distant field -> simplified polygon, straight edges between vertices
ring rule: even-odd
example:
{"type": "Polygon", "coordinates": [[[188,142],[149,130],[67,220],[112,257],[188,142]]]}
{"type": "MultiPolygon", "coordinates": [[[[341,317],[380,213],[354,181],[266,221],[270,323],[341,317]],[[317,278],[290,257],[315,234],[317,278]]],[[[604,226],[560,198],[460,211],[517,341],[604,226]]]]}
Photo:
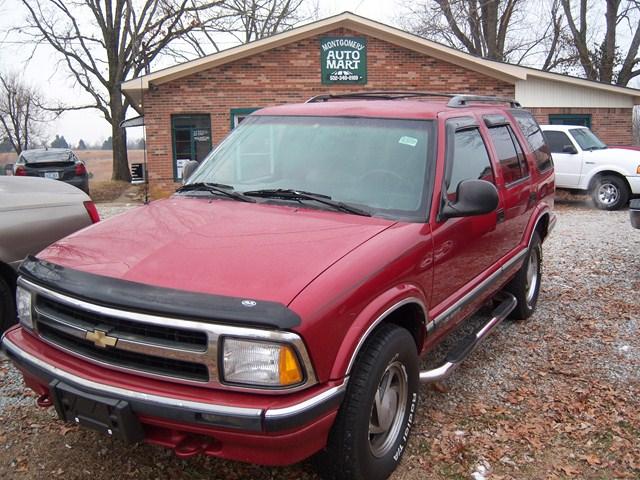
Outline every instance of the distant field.
{"type": "MultiPolygon", "coordinates": [[[[88,171],[93,175],[90,181],[103,181],[111,179],[112,169],[112,152],[107,150],[83,150],[85,151],[76,150],[75,152],[78,157],[85,162],[88,171]]],[[[139,163],[143,162],[143,150],[129,150],[129,163],[139,163]]],[[[17,155],[8,153],[0,153],[0,167],[8,163],[14,163],[17,155]]]]}

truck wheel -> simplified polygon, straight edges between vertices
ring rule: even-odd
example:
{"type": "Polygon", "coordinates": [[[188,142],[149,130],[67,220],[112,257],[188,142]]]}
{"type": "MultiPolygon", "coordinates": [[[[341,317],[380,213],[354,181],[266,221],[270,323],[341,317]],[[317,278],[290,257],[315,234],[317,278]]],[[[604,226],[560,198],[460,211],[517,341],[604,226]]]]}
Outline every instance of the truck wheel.
{"type": "Polygon", "coordinates": [[[315,462],[323,477],[330,479],[386,479],[396,467],[406,447],[409,432],[414,421],[418,395],[418,358],[414,337],[406,330],[393,324],[384,324],[367,341],[357,357],[347,389],[346,395],[331,431],[326,449],[316,457],[315,462]]]}
{"type": "Polygon", "coordinates": [[[630,196],[630,191],[629,187],[624,180],[619,177],[612,175],[604,175],[596,179],[591,192],[593,200],[597,208],[604,210],[618,210],[626,205],[630,196]]]}
{"type": "Polygon", "coordinates": [[[14,297],[13,291],[3,278],[0,276],[0,333],[3,332],[12,325],[16,323],[16,317],[14,297]]]}
{"type": "Polygon", "coordinates": [[[517,305],[510,314],[510,318],[520,320],[528,319],[534,312],[537,304],[542,278],[542,254],[541,239],[538,232],[534,232],[529,249],[522,266],[516,275],[507,286],[506,290],[514,295],[517,300],[517,305]]]}

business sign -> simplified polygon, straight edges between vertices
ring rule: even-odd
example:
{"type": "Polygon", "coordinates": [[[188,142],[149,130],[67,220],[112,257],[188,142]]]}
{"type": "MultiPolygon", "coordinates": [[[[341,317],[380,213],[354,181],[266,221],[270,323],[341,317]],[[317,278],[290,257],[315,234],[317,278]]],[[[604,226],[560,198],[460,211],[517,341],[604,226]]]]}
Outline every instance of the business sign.
{"type": "Polygon", "coordinates": [[[320,40],[321,52],[321,79],[323,84],[367,84],[367,51],[366,38],[360,37],[327,37],[320,40]]]}

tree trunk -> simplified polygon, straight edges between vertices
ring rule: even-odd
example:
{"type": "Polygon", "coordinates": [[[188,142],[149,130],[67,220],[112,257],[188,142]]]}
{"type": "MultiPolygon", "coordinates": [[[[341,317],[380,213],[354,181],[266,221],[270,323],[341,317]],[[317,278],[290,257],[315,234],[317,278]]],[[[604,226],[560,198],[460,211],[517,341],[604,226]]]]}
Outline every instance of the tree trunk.
{"type": "Polygon", "coordinates": [[[131,179],[127,153],[127,147],[126,130],[120,127],[120,122],[124,120],[126,112],[122,103],[121,92],[117,89],[111,93],[110,106],[111,113],[112,135],[113,166],[112,169],[112,180],[117,180],[130,182],[131,179]]]}

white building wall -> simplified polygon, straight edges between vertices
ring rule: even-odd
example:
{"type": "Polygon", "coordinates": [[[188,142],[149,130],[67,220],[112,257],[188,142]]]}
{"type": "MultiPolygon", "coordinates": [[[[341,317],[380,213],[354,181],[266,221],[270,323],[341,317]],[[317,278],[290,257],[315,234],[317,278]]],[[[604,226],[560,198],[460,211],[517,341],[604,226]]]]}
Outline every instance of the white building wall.
{"type": "Polygon", "coordinates": [[[627,95],[604,91],[568,83],[562,83],[528,76],[527,80],[517,80],[515,86],[515,99],[525,107],[537,107],[568,108],[572,107],[583,108],[633,108],[633,97],[627,95]]]}

